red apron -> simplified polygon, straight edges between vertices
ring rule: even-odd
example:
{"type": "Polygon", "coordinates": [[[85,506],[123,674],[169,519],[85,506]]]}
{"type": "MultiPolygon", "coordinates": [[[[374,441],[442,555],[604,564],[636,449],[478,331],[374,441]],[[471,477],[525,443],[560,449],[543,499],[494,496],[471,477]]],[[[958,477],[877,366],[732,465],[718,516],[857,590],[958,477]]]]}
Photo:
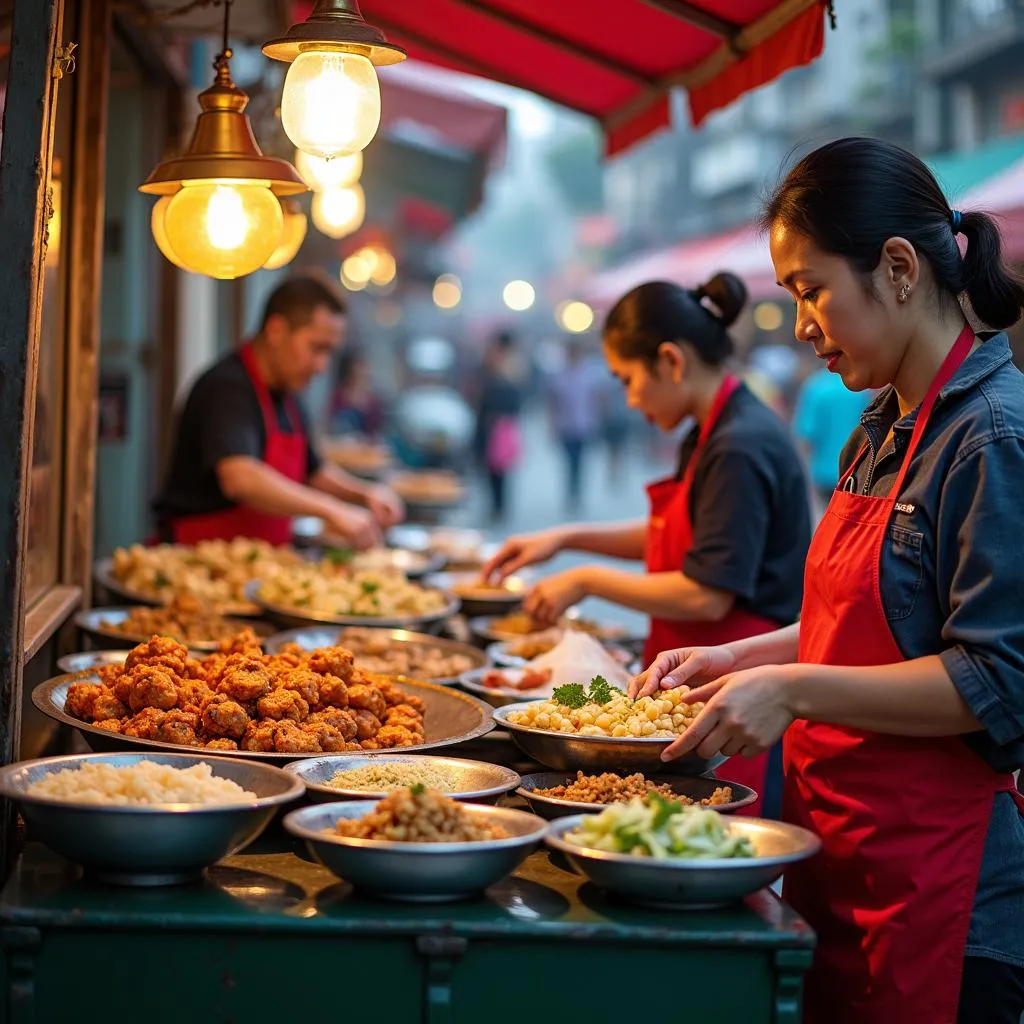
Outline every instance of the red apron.
{"type": "MultiPolygon", "coordinates": [[[[908,738],[801,720],[792,723],[784,738],[784,818],[817,832],[824,844],[820,855],[786,872],[785,897],[816,931],[819,945],[806,984],[804,1024],[955,1024],[966,941],[994,794],[1014,789],[1011,776],[1000,776],[957,737],[908,738]]],[[[886,665],[905,661],[889,629],[879,588],[879,565],[889,520],[938,394],[971,350],[975,335],[966,326],[931,386],[921,407],[898,477],[885,498],[853,494],[843,489],[866,447],[842,479],[815,534],[807,557],[799,647],[799,662],[848,666],[886,665]]]]}
{"type": "MultiPolygon", "coordinates": [[[[194,544],[202,540],[219,539],[228,540],[237,537],[260,539],[274,545],[287,545],[292,538],[291,517],[267,514],[239,505],[220,511],[177,518],[172,524],[173,541],[180,544],[194,544]]],[[[307,444],[300,417],[292,399],[286,398],[286,408],[291,431],[285,432],[280,429],[270,395],[260,375],[251,343],[241,349],[239,354],[254,388],[263,416],[266,438],[262,461],[292,481],[305,482],[307,467],[307,444]]]]}
{"type": "MultiPolygon", "coordinates": [[[[696,466],[725,405],[741,383],[734,375],[727,375],[715,397],[681,481],[671,478],[652,483],[646,490],[651,504],[645,544],[645,563],[648,573],[680,571],[692,544],[693,534],[689,508],[690,491],[696,466]]],[[[707,622],[669,620],[653,617],[644,650],[644,664],[650,664],[660,651],[691,646],[714,646],[776,630],[780,624],[734,607],[720,622],[707,622]]],[[[737,757],[730,760],[727,774],[730,780],[754,789],[759,799],[744,812],[759,816],[763,803],[769,754],[765,753],[753,758],[737,757]]]]}

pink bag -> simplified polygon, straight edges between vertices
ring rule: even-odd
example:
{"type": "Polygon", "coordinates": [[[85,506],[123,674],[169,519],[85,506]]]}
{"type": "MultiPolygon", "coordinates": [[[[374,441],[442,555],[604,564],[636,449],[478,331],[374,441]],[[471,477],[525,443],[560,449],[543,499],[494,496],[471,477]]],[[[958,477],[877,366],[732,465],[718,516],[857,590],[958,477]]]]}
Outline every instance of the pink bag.
{"type": "Polygon", "coordinates": [[[512,469],[519,460],[522,452],[522,443],[517,421],[512,417],[501,417],[495,421],[489,436],[486,455],[488,469],[496,473],[505,473],[512,469]]]}

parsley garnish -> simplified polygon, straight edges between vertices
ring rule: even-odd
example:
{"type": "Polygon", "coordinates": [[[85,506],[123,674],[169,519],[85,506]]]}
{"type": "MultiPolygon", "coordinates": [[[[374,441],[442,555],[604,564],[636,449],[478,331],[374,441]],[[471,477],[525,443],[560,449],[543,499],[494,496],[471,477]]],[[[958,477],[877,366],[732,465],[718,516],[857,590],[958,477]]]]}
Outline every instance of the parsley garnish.
{"type": "Polygon", "coordinates": [[[622,692],[611,686],[604,677],[598,676],[593,679],[587,691],[582,684],[575,683],[558,686],[553,692],[553,698],[556,702],[573,709],[581,708],[590,703],[602,706],[611,700],[613,693],[622,692]]]}
{"type": "Polygon", "coordinates": [[[354,549],[330,548],[324,552],[324,559],[335,566],[341,566],[350,564],[356,555],[354,549]]]}
{"type": "Polygon", "coordinates": [[[362,592],[367,595],[371,595],[380,589],[380,583],[375,581],[367,580],[363,580],[361,583],[362,592]]]}
{"type": "Polygon", "coordinates": [[[414,796],[418,796],[424,794],[426,790],[424,783],[414,783],[410,788],[410,793],[414,796]]]}
{"type": "Polygon", "coordinates": [[[154,584],[156,588],[161,589],[171,586],[172,580],[161,570],[156,570],[154,578],[154,584]]]}

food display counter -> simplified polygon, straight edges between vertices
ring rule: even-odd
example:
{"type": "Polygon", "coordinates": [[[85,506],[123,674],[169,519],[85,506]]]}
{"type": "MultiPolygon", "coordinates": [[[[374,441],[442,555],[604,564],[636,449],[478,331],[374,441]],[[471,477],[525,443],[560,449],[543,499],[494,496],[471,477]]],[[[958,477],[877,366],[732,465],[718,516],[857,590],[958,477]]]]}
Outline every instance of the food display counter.
{"type": "Polygon", "coordinates": [[[812,959],[813,933],[767,889],[728,909],[668,912],[620,903],[591,886],[553,852],[535,852],[513,875],[478,899],[442,904],[410,904],[360,898],[275,828],[247,852],[219,863],[200,884],[154,889],[125,889],[90,883],[72,866],[36,843],[27,845],[0,897],[0,1020],[21,1023],[101,1019],[106,1024],[168,1024],[328,1018],[396,1024],[520,1024],[524,1021],[611,1022],[655,1015],[666,1022],[713,1021],[717,1024],[799,1024],[801,980],[812,959]]]}

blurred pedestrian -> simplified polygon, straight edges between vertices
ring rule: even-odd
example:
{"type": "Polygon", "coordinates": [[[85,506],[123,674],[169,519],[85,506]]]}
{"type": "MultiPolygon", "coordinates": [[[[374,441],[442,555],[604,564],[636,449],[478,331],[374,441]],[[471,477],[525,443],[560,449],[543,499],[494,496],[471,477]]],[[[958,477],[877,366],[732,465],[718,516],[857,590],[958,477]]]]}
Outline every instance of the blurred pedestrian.
{"type": "Polygon", "coordinates": [[[854,392],[847,389],[841,377],[825,368],[814,370],[806,379],[799,390],[792,427],[808,466],[809,476],[821,510],[827,506],[838,482],[840,458],[845,444],[856,427],[873,393],[867,390],[854,392]]]}
{"type": "Polygon", "coordinates": [[[503,522],[507,511],[507,477],[521,456],[521,438],[519,422],[524,390],[524,370],[513,332],[503,331],[498,333],[485,354],[479,393],[474,448],[478,463],[487,477],[491,500],[491,520],[495,523],[503,522]]]}
{"type": "Polygon", "coordinates": [[[373,384],[372,369],[364,354],[355,351],[343,355],[339,365],[337,381],[331,407],[331,433],[337,435],[350,435],[370,439],[378,437],[383,427],[383,404],[373,384]]]}
{"type": "Polygon", "coordinates": [[[621,482],[623,459],[634,421],[628,406],[625,395],[620,383],[610,374],[606,376],[603,393],[601,434],[607,451],[608,484],[613,488],[621,482]]]}
{"type": "Polygon", "coordinates": [[[564,365],[549,378],[547,390],[552,427],[566,457],[566,514],[572,516],[580,513],[582,502],[582,473],[585,450],[596,438],[600,429],[604,387],[603,372],[589,358],[583,339],[573,338],[566,344],[564,365]]]}

